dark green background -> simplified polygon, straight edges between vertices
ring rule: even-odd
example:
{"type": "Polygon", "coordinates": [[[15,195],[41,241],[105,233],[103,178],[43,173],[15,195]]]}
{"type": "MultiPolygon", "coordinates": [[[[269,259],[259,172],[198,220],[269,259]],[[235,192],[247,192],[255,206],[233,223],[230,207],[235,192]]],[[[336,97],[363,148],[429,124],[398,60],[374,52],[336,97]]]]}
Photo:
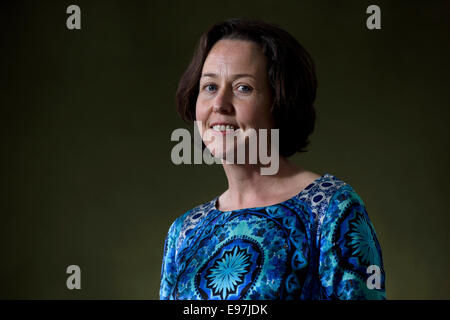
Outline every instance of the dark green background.
{"type": "Polygon", "coordinates": [[[230,17],[251,17],[277,23],[291,33],[306,47],[316,62],[319,81],[317,104],[318,119],[309,152],[293,158],[297,163],[320,174],[331,173],[351,184],[364,201],[382,246],[386,275],[387,298],[392,299],[450,299],[449,222],[448,196],[450,191],[448,168],[449,108],[450,9],[447,1],[218,1],[78,1],[10,1],[1,5],[1,135],[0,298],[123,299],[158,299],[163,242],[168,228],[175,218],[198,204],[208,201],[226,189],[226,178],[220,165],[173,165],[170,158],[172,130],[185,126],[175,111],[174,96],[179,78],[187,65],[200,34],[211,24],[230,17]],[[382,30],[371,31],[366,28],[366,7],[377,3],[382,9],[382,30]],[[66,28],[66,9],[71,3],[81,6],[82,30],[72,32],[66,28]],[[66,267],[72,264],[80,265],[83,289],[70,291],[66,287],[66,267]]]}

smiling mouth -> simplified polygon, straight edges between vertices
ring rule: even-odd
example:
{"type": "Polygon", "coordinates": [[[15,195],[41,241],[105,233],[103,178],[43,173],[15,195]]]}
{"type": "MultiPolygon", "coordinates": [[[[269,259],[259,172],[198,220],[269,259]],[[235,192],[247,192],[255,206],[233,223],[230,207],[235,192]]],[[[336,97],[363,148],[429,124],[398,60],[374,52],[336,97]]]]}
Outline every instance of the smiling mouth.
{"type": "Polygon", "coordinates": [[[239,128],[237,127],[236,126],[227,124],[228,125],[220,124],[218,124],[210,126],[211,129],[217,132],[235,131],[235,130],[239,128]]]}

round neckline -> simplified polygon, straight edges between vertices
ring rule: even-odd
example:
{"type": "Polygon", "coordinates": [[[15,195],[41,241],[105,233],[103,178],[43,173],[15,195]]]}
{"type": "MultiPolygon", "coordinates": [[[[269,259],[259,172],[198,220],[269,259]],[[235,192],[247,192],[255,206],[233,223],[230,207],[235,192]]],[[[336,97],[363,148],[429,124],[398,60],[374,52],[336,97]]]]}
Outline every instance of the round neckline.
{"type": "Polygon", "coordinates": [[[214,210],[223,213],[230,212],[234,212],[242,210],[254,210],[283,204],[294,199],[298,197],[307,190],[310,190],[312,186],[316,184],[325,177],[332,176],[331,174],[327,173],[326,173],[321,176],[317,178],[314,180],[299,192],[295,195],[288,199],[278,203],[255,207],[242,208],[238,209],[222,211],[216,208],[219,196],[217,196],[211,201],[212,203],[212,210],[214,210]]]}

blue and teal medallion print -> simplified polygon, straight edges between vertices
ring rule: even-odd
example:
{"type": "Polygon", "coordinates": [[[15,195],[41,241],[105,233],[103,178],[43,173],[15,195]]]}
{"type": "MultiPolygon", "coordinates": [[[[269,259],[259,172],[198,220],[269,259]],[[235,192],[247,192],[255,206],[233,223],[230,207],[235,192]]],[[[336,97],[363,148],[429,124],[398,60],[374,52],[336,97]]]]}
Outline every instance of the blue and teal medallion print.
{"type": "Polygon", "coordinates": [[[197,274],[196,281],[196,287],[203,299],[220,300],[220,299],[237,300],[242,298],[247,292],[255,281],[259,274],[263,263],[263,256],[262,251],[257,242],[248,237],[234,237],[221,246],[201,268],[197,274]]]}

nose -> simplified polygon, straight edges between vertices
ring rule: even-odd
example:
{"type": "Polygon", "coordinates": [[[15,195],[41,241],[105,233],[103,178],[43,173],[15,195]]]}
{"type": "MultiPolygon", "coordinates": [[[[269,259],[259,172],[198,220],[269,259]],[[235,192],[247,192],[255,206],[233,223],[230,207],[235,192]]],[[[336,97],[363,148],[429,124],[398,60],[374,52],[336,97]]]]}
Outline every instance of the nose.
{"type": "Polygon", "coordinates": [[[223,87],[217,92],[215,99],[214,97],[213,106],[213,111],[216,112],[220,113],[229,114],[233,111],[233,107],[231,99],[231,95],[228,89],[223,87]]]}

